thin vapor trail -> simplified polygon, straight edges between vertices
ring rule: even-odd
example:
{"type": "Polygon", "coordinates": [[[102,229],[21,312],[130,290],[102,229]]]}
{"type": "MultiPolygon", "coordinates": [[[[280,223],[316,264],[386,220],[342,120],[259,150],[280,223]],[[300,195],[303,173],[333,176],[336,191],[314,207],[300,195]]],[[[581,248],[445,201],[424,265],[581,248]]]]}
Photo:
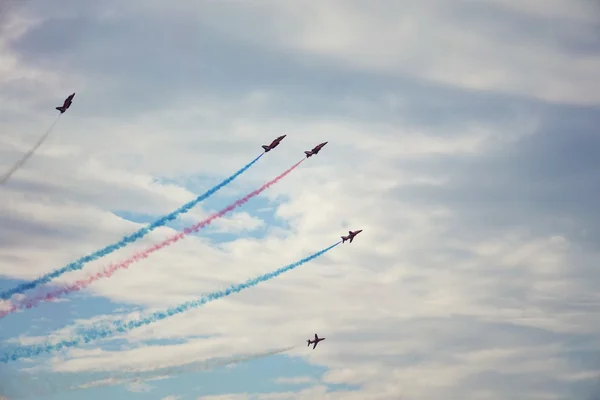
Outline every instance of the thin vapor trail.
{"type": "Polygon", "coordinates": [[[11,400],[31,398],[38,399],[42,396],[47,396],[55,394],[101,387],[122,385],[146,381],[169,379],[179,375],[209,370],[216,368],[255,360],[287,352],[297,347],[297,345],[267,351],[252,353],[247,355],[197,361],[181,365],[166,367],[158,366],[142,369],[132,369],[111,373],[86,373],[89,377],[86,383],[79,374],[68,373],[64,374],[57,373],[53,374],[45,374],[40,380],[40,375],[23,374],[19,376],[12,376],[9,387],[2,392],[0,388],[0,393],[7,393],[11,400]]]}
{"type": "Polygon", "coordinates": [[[82,269],[85,264],[105,256],[142,238],[152,231],[175,219],[180,215],[187,212],[200,202],[215,194],[217,191],[230,183],[236,178],[247,170],[261,158],[266,153],[263,153],[232,175],[211,189],[167,215],[160,218],[149,225],[129,235],[124,237],[119,241],[93,253],[85,256],[76,261],[42,276],[34,280],[17,286],[0,294],[0,300],[8,300],[12,295],[33,289],[42,284],[44,284],[68,272],[82,269]]]}
{"type": "Polygon", "coordinates": [[[61,114],[59,114],[48,130],[47,130],[33,147],[0,179],[0,184],[6,183],[13,174],[24,165],[24,164],[44,142],[52,131],[59,119],[61,114]]]}
{"type": "Polygon", "coordinates": [[[98,339],[109,337],[117,333],[123,333],[156,322],[192,309],[198,308],[208,303],[255,286],[262,282],[270,280],[284,273],[294,269],[310,261],[319,257],[339,245],[341,241],[328,247],[301,260],[276,270],[251,279],[243,283],[232,285],[225,289],[214,292],[204,296],[199,299],[187,302],[163,311],[155,312],[146,317],[127,322],[115,323],[116,328],[112,329],[108,327],[102,328],[92,328],[88,330],[84,330],[81,334],[54,344],[39,345],[31,346],[20,346],[12,352],[4,354],[0,360],[5,363],[35,356],[45,353],[49,353],[72,347],[98,339]]]}
{"type": "Polygon", "coordinates": [[[299,166],[306,159],[302,159],[287,170],[270,181],[218,212],[175,235],[158,244],[154,245],[143,251],[135,254],[127,259],[117,264],[110,264],[101,271],[84,279],[79,280],[72,284],[57,289],[43,295],[28,299],[19,304],[13,304],[7,309],[0,312],[0,318],[24,308],[30,309],[36,306],[41,302],[52,301],[66,294],[83,289],[99,279],[111,277],[117,270],[129,268],[134,263],[147,258],[152,254],[184,238],[191,233],[196,232],[200,229],[209,225],[215,220],[243,205],[251,199],[278,182],[299,166]]]}
{"type": "Polygon", "coordinates": [[[79,386],[72,387],[71,390],[78,389],[85,389],[91,387],[111,386],[150,380],[168,379],[178,375],[212,369],[217,367],[226,366],[251,361],[286,352],[293,349],[298,346],[290,346],[284,348],[243,356],[221,359],[195,362],[177,366],[133,371],[126,373],[128,376],[130,373],[134,376],[123,378],[123,374],[116,375],[92,381],[79,386]]]}

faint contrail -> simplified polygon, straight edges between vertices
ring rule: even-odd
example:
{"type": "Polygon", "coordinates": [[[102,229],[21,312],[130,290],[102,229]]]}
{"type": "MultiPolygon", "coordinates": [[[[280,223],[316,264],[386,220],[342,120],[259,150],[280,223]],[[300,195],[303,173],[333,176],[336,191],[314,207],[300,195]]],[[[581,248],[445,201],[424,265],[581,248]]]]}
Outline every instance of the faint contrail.
{"type": "Polygon", "coordinates": [[[0,179],[0,184],[6,183],[11,176],[26,162],[41,145],[47,138],[52,131],[59,119],[61,114],[59,114],[48,130],[44,134],[32,148],[0,179]]]}
{"type": "Polygon", "coordinates": [[[243,205],[251,199],[278,182],[299,166],[306,159],[302,159],[284,172],[255,190],[216,213],[179,233],[174,235],[160,243],[152,246],[141,252],[136,253],[127,259],[117,264],[110,264],[101,271],[84,279],[81,279],[70,285],[64,286],[43,295],[27,299],[20,303],[11,305],[8,309],[0,311],[0,318],[24,308],[32,308],[36,306],[41,302],[54,300],[65,294],[80,290],[100,279],[109,277],[119,270],[128,268],[134,263],[147,258],[152,254],[184,238],[191,233],[196,232],[200,229],[206,227],[215,220],[243,205]]]}
{"type": "MultiPolygon", "coordinates": [[[[84,373],[90,377],[88,381],[82,384],[75,383],[85,381],[80,374],[63,373],[45,374],[41,377],[39,373],[34,376],[27,374],[13,376],[8,383],[11,387],[2,391],[2,386],[0,382],[0,394],[8,393],[10,400],[33,398],[38,399],[42,396],[48,396],[54,394],[100,387],[121,385],[145,381],[168,379],[181,374],[192,373],[259,359],[286,352],[299,346],[289,346],[287,347],[240,356],[203,360],[175,366],[165,367],[156,366],[143,369],[132,369],[110,373],[84,373]]],[[[0,400],[4,400],[1,395],[0,400]]]]}
{"type": "Polygon", "coordinates": [[[126,322],[114,322],[115,328],[103,327],[88,329],[68,340],[64,340],[54,344],[39,345],[33,346],[20,346],[12,352],[4,354],[0,360],[5,363],[35,356],[44,353],[49,353],[63,349],[72,347],[98,339],[109,337],[115,334],[129,331],[167,318],[204,305],[205,304],[244,290],[274,278],[286,272],[296,268],[326,253],[341,243],[340,241],[299,261],[271,272],[267,273],[251,279],[244,283],[232,285],[225,289],[214,292],[204,296],[196,300],[187,302],[177,306],[166,309],[168,310],[155,312],[146,317],[126,322]]]}
{"type": "Polygon", "coordinates": [[[5,300],[9,299],[12,295],[36,288],[36,287],[62,275],[65,273],[81,269],[87,263],[98,259],[142,238],[152,231],[177,218],[179,215],[187,212],[200,202],[206,199],[231,182],[248,169],[262,157],[266,153],[262,153],[252,161],[232,175],[217,185],[195,199],[182,206],[176,210],[164,216],[145,227],[132,234],[125,236],[121,240],[102,249],[83,257],[78,260],[29,282],[21,284],[0,294],[0,299],[5,300]]]}
{"type": "Polygon", "coordinates": [[[167,379],[177,375],[202,371],[222,366],[226,366],[259,359],[289,351],[298,346],[290,346],[284,348],[237,357],[188,363],[188,364],[170,367],[156,368],[126,372],[127,375],[132,374],[133,376],[124,378],[122,373],[88,382],[79,386],[71,387],[70,390],[79,389],[85,389],[91,387],[111,386],[150,380],[167,379]]]}

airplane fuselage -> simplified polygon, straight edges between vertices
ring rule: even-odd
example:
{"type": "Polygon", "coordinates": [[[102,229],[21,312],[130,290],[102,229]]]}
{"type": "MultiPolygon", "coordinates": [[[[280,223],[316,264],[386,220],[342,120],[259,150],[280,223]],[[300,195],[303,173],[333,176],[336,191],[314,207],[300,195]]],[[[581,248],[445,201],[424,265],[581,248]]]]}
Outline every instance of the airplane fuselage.
{"type": "Polygon", "coordinates": [[[59,106],[54,109],[61,111],[61,115],[63,113],[71,106],[73,98],[74,98],[75,94],[74,92],[73,94],[69,95],[64,101],[62,106],[59,106]]]}
{"type": "Polygon", "coordinates": [[[328,142],[324,142],[316,146],[311,150],[309,151],[305,151],[306,156],[307,158],[312,156],[318,154],[319,152],[328,142]]]}
{"type": "Polygon", "coordinates": [[[275,148],[279,145],[280,142],[276,142],[272,143],[272,144],[268,146],[268,150],[266,151],[269,151],[275,148]]]}
{"type": "Polygon", "coordinates": [[[362,232],[362,228],[361,230],[353,231],[349,231],[349,234],[345,236],[341,236],[342,240],[342,244],[343,243],[348,240],[349,240],[350,243],[352,243],[354,237],[358,234],[362,232]]]}
{"type": "Polygon", "coordinates": [[[264,145],[262,146],[265,152],[267,152],[273,149],[279,145],[280,143],[287,135],[283,135],[272,141],[273,142],[269,145],[264,145]]]}
{"type": "Polygon", "coordinates": [[[319,342],[324,340],[327,338],[318,338],[317,334],[315,334],[315,339],[313,340],[308,339],[307,342],[307,347],[311,345],[309,344],[314,344],[313,349],[314,350],[319,342]]]}

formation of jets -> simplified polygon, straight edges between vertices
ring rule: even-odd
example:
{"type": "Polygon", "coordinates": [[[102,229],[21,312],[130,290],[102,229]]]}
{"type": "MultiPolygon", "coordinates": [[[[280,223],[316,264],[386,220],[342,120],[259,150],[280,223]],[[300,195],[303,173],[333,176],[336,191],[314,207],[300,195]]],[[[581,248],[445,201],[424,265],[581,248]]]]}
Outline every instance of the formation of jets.
{"type": "MultiPolygon", "coordinates": [[[[283,135],[276,138],[268,145],[262,145],[261,147],[264,149],[265,153],[270,151],[278,146],[280,143],[287,135],[283,135]]],[[[312,149],[304,152],[305,153],[307,158],[308,158],[319,153],[319,151],[329,142],[325,142],[316,146],[312,149]]]]}
{"type": "MultiPolygon", "coordinates": [[[[273,140],[269,145],[262,145],[263,150],[264,148],[265,153],[277,147],[280,143],[287,135],[282,135],[273,140]]],[[[55,108],[57,110],[62,114],[71,106],[75,93],[73,93],[64,100],[63,105],[55,108]]],[[[312,149],[304,152],[308,158],[319,153],[319,151],[329,142],[324,142],[319,144],[312,149]]],[[[346,236],[341,236],[343,244],[347,239],[351,243],[356,235],[363,231],[358,229],[357,231],[349,231],[349,234],[346,236]]],[[[313,351],[317,345],[321,341],[326,339],[324,338],[319,338],[315,332],[314,340],[307,339],[307,347],[313,344],[313,351]]]]}
{"type": "MultiPolygon", "coordinates": [[[[266,153],[278,146],[280,143],[287,135],[282,135],[273,140],[270,145],[262,145],[262,147],[266,153]]],[[[319,144],[312,149],[304,152],[306,154],[306,158],[308,158],[319,153],[319,151],[329,142],[324,142],[319,144]]],[[[347,236],[341,236],[343,244],[347,240],[351,243],[356,235],[363,231],[361,230],[351,231],[350,230],[347,236]]],[[[314,340],[307,339],[307,347],[313,344],[313,351],[317,345],[321,341],[326,339],[324,338],[319,338],[315,332],[314,340]]]]}

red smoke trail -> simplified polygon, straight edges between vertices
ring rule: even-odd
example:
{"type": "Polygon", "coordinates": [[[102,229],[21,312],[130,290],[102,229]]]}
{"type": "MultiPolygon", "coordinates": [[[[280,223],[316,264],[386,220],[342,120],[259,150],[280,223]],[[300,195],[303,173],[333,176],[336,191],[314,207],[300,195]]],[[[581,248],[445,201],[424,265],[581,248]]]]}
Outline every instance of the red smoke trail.
{"type": "Polygon", "coordinates": [[[0,319],[22,308],[30,309],[36,306],[43,301],[51,301],[56,299],[65,294],[83,289],[92,283],[102,278],[108,278],[118,270],[127,268],[134,263],[144,259],[161,249],[170,245],[182,239],[189,234],[207,226],[213,221],[225,215],[229,212],[243,205],[251,199],[278,182],[299,166],[307,158],[304,158],[284,172],[262,186],[218,212],[175,235],[167,239],[162,242],[134,255],[118,264],[110,264],[101,271],[89,277],[79,280],[72,284],[55,290],[40,296],[34,297],[16,305],[11,305],[10,309],[0,311],[0,319]]]}

